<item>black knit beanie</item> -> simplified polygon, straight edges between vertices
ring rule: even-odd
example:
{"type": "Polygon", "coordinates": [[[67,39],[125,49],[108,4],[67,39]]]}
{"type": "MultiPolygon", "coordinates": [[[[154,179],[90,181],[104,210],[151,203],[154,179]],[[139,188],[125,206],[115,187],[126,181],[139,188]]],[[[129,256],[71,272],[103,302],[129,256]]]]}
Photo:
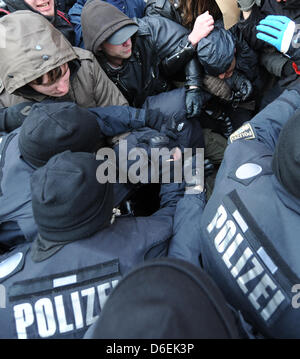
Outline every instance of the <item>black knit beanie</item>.
{"type": "Polygon", "coordinates": [[[42,166],[54,155],[69,149],[74,152],[95,152],[99,147],[103,138],[100,128],[97,122],[97,116],[86,109],[81,108],[73,103],[63,102],[59,103],[35,104],[26,118],[21,127],[19,138],[19,149],[24,159],[36,167],[42,166]]]}
{"type": "Polygon", "coordinates": [[[273,157],[272,166],[273,172],[280,183],[289,193],[298,198],[300,198],[300,143],[299,139],[300,129],[300,110],[297,110],[294,115],[290,118],[281,130],[273,157]]]}
{"type": "Polygon", "coordinates": [[[150,260],[135,268],[123,278],[110,295],[98,319],[83,337],[87,339],[207,339],[211,338],[220,339],[238,338],[239,336],[236,322],[232,313],[227,306],[223,295],[214,282],[203,270],[187,262],[172,258],[150,260]]]}
{"type": "Polygon", "coordinates": [[[95,155],[89,153],[65,151],[51,158],[46,165],[36,170],[33,174],[31,179],[32,201],[33,212],[40,236],[49,241],[72,241],[88,237],[110,224],[113,206],[113,188],[111,183],[101,184],[96,180],[96,171],[100,163],[96,159],[95,155]]]}

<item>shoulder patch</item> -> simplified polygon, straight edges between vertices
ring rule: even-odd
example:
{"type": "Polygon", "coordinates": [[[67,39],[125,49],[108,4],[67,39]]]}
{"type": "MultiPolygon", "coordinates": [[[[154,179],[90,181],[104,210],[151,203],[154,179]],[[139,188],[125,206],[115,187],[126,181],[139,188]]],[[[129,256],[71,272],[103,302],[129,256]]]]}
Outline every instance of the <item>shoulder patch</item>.
{"type": "Polygon", "coordinates": [[[243,125],[233,133],[230,135],[229,140],[230,138],[230,143],[232,143],[237,140],[242,139],[247,139],[247,140],[256,138],[255,134],[252,127],[250,123],[247,123],[243,125]]]}

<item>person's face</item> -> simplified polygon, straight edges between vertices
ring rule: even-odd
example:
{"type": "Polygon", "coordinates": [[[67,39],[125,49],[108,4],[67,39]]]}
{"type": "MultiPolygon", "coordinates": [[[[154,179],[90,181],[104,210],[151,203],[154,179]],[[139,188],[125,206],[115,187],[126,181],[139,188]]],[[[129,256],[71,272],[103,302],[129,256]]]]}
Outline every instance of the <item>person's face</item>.
{"type": "Polygon", "coordinates": [[[121,65],[124,59],[128,59],[131,56],[132,52],[132,42],[130,37],[128,40],[127,40],[123,43],[119,45],[113,45],[107,42],[105,42],[101,45],[101,49],[105,54],[109,61],[121,65]]]}
{"type": "Polygon", "coordinates": [[[221,79],[223,79],[230,78],[233,74],[236,64],[236,60],[235,55],[233,59],[233,60],[230,66],[225,73],[220,74],[217,76],[221,79]]]}
{"type": "Polygon", "coordinates": [[[54,0],[24,0],[25,2],[35,10],[41,13],[42,15],[47,16],[54,16],[54,0]]]}
{"type": "Polygon", "coordinates": [[[65,95],[69,92],[70,76],[70,70],[68,65],[67,63],[61,66],[61,71],[62,75],[53,83],[49,83],[49,78],[48,74],[44,74],[42,78],[42,84],[35,84],[33,80],[29,85],[30,86],[36,91],[42,94],[53,97],[61,97],[65,95]]]}

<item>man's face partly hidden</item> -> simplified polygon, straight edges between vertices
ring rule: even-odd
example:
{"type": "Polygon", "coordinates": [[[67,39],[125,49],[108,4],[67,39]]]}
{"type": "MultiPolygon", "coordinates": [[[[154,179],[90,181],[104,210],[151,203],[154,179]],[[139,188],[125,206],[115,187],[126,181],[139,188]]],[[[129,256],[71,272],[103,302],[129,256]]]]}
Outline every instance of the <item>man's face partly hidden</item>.
{"type": "Polygon", "coordinates": [[[121,66],[123,62],[123,60],[127,59],[131,56],[132,52],[132,42],[130,37],[129,39],[119,45],[113,45],[107,42],[104,42],[101,46],[99,50],[101,51],[102,50],[111,64],[117,66],[121,66]]]}
{"type": "Polygon", "coordinates": [[[24,0],[25,2],[35,10],[41,13],[42,15],[47,16],[54,16],[54,0],[24,0]]]}
{"type": "Polygon", "coordinates": [[[227,72],[218,75],[219,78],[221,79],[225,79],[230,78],[233,74],[236,64],[236,60],[235,55],[233,59],[233,60],[230,66],[226,71],[227,72]]]}
{"type": "Polygon", "coordinates": [[[51,82],[48,74],[44,74],[42,77],[42,83],[38,84],[33,81],[28,84],[32,88],[39,93],[52,97],[61,97],[65,95],[69,92],[70,80],[70,70],[68,65],[67,63],[65,64],[60,66],[61,71],[61,75],[54,81],[51,82]]]}

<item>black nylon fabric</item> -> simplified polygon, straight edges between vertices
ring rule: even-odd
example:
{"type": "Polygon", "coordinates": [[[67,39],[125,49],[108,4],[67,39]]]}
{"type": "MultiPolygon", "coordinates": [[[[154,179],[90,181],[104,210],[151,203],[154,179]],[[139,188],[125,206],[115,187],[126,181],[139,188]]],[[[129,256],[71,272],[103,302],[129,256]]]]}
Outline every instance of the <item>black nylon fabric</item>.
{"type": "Polygon", "coordinates": [[[183,339],[216,338],[231,339],[239,337],[234,317],[226,305],[223,296],[210,277],[199,268],[187,262],[177,259],[165,258],[167,259],[154,260],[136,268],[123,279],[112,293],[108,300],[98,321],[86,332],[85,339],[106,339],[110,338],[121,339],[183,339]]]}
{"type": "Polygon", "coordinates": [[[300,199],[300,146],[299,141],[300,121],[299,123],[300,116],[300,112],[298,109],[294,115],[285,125],[280,133],[277,145],[273,157],[272,168],[276,177],[286,190],[294,196],[300,199]]]}

